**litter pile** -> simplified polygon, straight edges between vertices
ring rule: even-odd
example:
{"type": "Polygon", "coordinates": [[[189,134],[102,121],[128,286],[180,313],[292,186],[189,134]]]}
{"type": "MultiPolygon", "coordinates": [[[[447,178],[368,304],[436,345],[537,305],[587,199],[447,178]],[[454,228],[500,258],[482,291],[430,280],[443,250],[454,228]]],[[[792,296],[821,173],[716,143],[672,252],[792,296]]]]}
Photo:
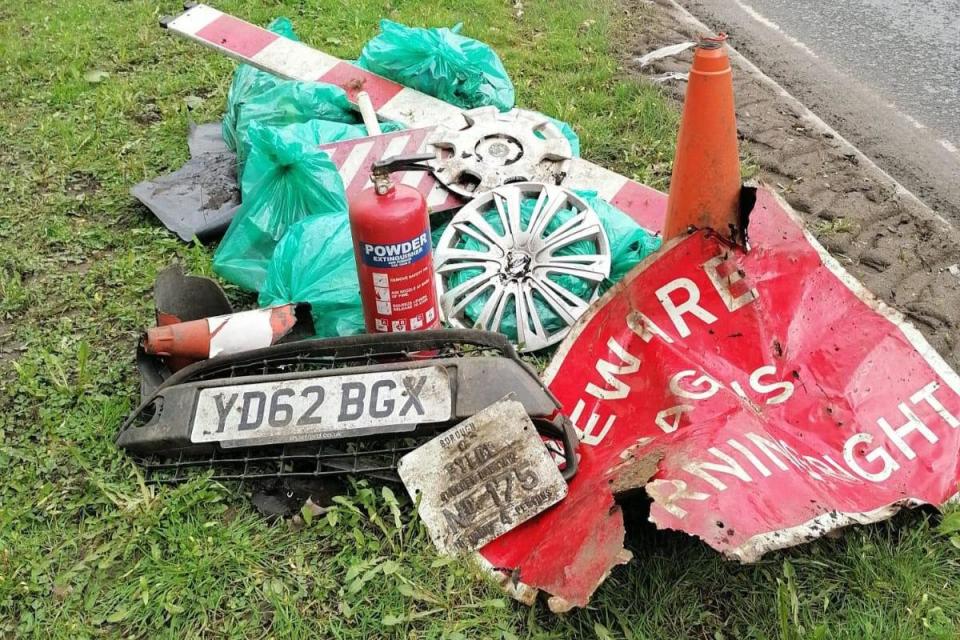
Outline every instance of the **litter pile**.
{"type": "Polygon", "coordinates": [[[473,555],[516,598],[530,604],[541,591],[554,612],[584,605],[613,566],[628,560],[617,496],[642,488],[652,500],[651,522],[691,533],[728,556],[747,561],[845,525],[887,517],[902,505],[945,502],[960,481],[960,381],[915,330],[851,279],[771,192],[740,185],[731,73],[723,36],[696,43],[669,197],[583,159],[571,126],[514,106],[513,85],[493,50],[453,29],[418,29],[386,21],[353,65],[299,43],[288,20],[278,19],[265,30],[201,4],[162,23],[172,32],[242,60],[230,89],[220,143],[205,125],[191,132],[192,160],[176,173],[136,186],[133,192],[181,239],[220,240],[212,259],[221,279],[258,294],[259,309],[235,311],[215,281],[167,269],[155,284],[157,326],[147,330],[138,352],[143,400],[121,429],[117,442],[140,461],[152,482],[177,482],[202,469],[221,479],[327,478],[357,473],[406,486],[440,552],[473,555]],[[541,376],[518,352],[550,362],[541,376]],[[224,197],[210,198],[210,184],[221,184],[224,197]]]}

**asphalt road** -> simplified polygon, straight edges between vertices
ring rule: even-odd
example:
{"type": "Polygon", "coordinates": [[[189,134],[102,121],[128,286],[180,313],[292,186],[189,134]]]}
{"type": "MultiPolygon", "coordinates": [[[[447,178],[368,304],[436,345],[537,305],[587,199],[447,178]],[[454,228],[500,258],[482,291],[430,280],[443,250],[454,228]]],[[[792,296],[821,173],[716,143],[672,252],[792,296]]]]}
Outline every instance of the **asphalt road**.
{"type": "Polygon", "coordinates": [[[680,4],[713,29],[730,33],[732,44],[887,171],[936,210],[960,224],[960,0],[679,0],[680,4]]]}

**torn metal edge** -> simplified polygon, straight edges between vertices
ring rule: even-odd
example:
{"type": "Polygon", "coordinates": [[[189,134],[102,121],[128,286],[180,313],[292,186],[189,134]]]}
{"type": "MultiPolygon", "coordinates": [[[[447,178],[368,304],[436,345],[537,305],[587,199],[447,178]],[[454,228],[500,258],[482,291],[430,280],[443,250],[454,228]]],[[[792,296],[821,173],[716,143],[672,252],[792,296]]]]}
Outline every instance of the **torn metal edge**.
{"type": "MultiPolygon", "coordinates": [[[[632,560],[634,556],[628,549],[622,548],[614,562],[604,573],[593,587],[589,595],[591,599],[594,592],[605,582],[615,567],[626,564],[632,560]]],[[[547,599],[547,606],[552,613],[559,614],[566,613],[579,606],[557,596],[551,595],[547,599]]]]}
{"type": "MultiPolygon", "coordinates": [[[[832,531],[855,524],[866,525],[876,523],[890,518],[903,508],[912,508],[929,503],[915,498],[905,498],[870,511],[862,512],[830,512],[816,517],[802,524],[753,536],[741,545],[723,553],[726,557],[737,560],[745,564],[756,562],[764,555],[769,552],[795,546],[812,541],[832,531]]],[[[949,501],[955,500],[959,494],[955,494],[949,501]]]]}
{"type": "Polygon", "coordinates": [[[474,564],[481,572],[490,576],[508,596],[528,606],[532,606],[536,601],[540,590],[517,580],[515,581],[511,575],[496,567],[485,558],[479,550],[470,555],[474,564]]]}
{"type": "MultiPolygon", "coordinates": [[[[485,558],[479,550],[472,555],[472,560],[481,572],[490,576],[507,595],[522,604],[529,606],[534,605],[541,590],[513,578],[510,574],[505,573],[502,569],[496,567],[485,558]]],[[[604,573],[593,587],[590,596],[603,584],[616,566],[624,565],[633,559],[633,553],[623,547],[616,560],[604,573]]],[[[577,606],[560,597],[545,593],[547,600],[547,606],[552,613],[559,614],[566,613],[577,606]]]]}

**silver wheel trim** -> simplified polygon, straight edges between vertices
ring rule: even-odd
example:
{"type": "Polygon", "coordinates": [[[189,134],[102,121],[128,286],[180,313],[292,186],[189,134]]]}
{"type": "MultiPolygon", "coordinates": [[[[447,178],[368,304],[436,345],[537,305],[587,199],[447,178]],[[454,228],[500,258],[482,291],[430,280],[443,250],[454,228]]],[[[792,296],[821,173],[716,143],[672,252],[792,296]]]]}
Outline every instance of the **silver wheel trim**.
{"type": "Polygon", "coordinates": [[[558,127],[541,114],[517,108],[503,114],[494,107],[482,107],[462,113],[462,119],[451,123],[443,123],[429,134],[426,143],[437,151],[439,157],[431,162],[436,177],[450,190],[468,199],[504,184],[519,182],[542,182],[558,185],[565,175],[568,162],[573,154],[570,144],[558,127]]]}
{"type": "Polygon", "coordinates": [[[500,332],[507,309],[513,304],[517,328],[517,347],[524,352],[535,351],[559,342],[599,294],[599,287],[609,275],[611,266],[609,243],[600,219],[583,199],[563,188],[539,183],[519,183],[504,186],[478,196],[459,211],[447,226],[434,252],[434,257],[441,307],[448,323],[460,328],[479,328],[500,332]],[[535,306],[535,293],[563,321],[563,328],[552,333],[546,327],[535,306]],[[553,281],[550,276],[574,276],[589,284],[589,296],[582,298],[553,281]],[[589,254],[555,255],[564,248],[581,241],[593,242],[596,252],[589,254]],[[521,225],[521,202],[528,198],[538,199],[526,229],[521,225]],[[569,208],[576,213],[544,238],[544,233],[558,213],[569,208]],[[472,320],[467,315],[467,307],[486,292],[490,293],[478,316],[472,320]],[[450,281],[454,275],[466,269],[483,272],[451,288],[450,281]],[[484,218],[495,212],[505,233],[500,235],[484,218]],[[477,250],[457,248],[468,237],[487,246],[477,250]]]}

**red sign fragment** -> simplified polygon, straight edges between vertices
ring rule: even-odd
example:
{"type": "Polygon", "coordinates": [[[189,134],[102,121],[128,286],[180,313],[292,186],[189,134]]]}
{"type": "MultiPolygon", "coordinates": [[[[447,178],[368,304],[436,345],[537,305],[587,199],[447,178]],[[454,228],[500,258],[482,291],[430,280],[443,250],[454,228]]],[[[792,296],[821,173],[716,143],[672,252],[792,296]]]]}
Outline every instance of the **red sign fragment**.
{"type": "Polygon", "coordinates": [[[651,518],[659,527],[687,531],[730,557],[752,562],[768,551],[811,540],[837,527],[886,519],[901,506],[922,503],[941,504],[956,493],[960,472],[960,380],[912,326],[866,291],[810,237],[776,197],[761,190],[750,228],[755,247],[744,253],[703,230],[673,242],[630,273],[583,317],[559,350],[544,378],[582,434],[580,469],[564,502],[483,548],[482,555],[494,567],[509,568],[518,583],[551,593],[553,609],[584,605],[612,565],[622,560],[623,521],[612,493],[641,485],[653,499],[651,518]]]}

